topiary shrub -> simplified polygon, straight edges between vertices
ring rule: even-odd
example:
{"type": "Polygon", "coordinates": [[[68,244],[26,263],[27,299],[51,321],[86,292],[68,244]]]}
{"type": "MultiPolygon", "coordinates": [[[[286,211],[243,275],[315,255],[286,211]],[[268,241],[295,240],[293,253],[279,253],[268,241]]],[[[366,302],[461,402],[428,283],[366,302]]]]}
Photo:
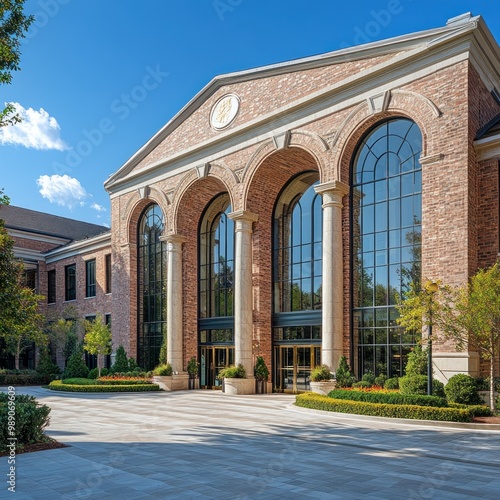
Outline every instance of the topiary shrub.
{"type": "Polygon", "coordinates": [[[52,380],[56,378],[61,375],[61,370],[58,365],[52,362],[48,353],[47,349],[42,349],[40,354],[40,358],[36,368],[36,373],[52,380]]]}
{"type": "Polygon", "coordinates": [[[351,387],[355,381],[355,377],[353,376],[351,372],[345,356],[342,356],[339,361],[339,365],[336,372],[336,383],[337,387],[351,387]]]}
{"type": "Polygon", "coordinates": [[[121,344],[116,351],[115,361],[111,369],[111,373],[124,373],[129,371],[129,363],[127,357],[126,351],[121,344]]]}
{"type": "Polygon", "coordinates": [[[376,377],[374,381],[374,385],[378,386],[383,388],[387,379],[387,375],[386,375],[382,373],[376,377]]]}
{"type": "Polygon", "coordinates": [[[444,389],[445,391],[446,397],[449,402],[470,405],[478,405],[482,403],[482,401],[479,395],[476,380],[471,376],[464,374],[456,374],[450,378],[444,389]]]}
{"type": "Polygon", "coordinates": [[[362,378],[362,382],[365,382],[369,384],[369,386],[370,386],[374,385],[375,381],[375,377],[376,378],[374,374],[370,372],[366,372],[368,373],[363,374],[362,378]]]}
{"type": "Polygon", "coordinates": [[[157,366],[153,371],[153,375],[156,376],[172,376],[173,372],[172,366],[168,363],[157,366]]]}
{"type": "Polygon", "coordinates": [[[388,378],[385,382],[383,388],[389,390],[398,390],[399,388],[399,377],[395,377],[391,378],[388,378]]]}
{"type": "Polygon", "coordinates": [[[330,381],[333,377],[333,376],[328,366],[324,364],[315,367],[312,371],[310,375],[310,380],[313,382],[330,381]]]}
{"type": "MultiPolygon", "coordinates": [[[[267,381],[269,377],[269,370],[267,366],[263,357],[261,356],[257,356],[256,361],[254,372],[254,374],[255,378],[259,381],[267,381]]],[[[188,366],[188,371],[190,374],[189,367],[189,363],[188,366]]],[[[197,367],[196,369],[196,374],[197,372],[197,367]]]]}
{"type": "Polygon", "coordinates": [[[423,350],[421,345],[417,344],[408,355],[407,363],[405,369],[405,375],[410,376],[427,375],[428,363],[428,355],[427,350],[423,350]]]}
{"type": "Polygon", "coordinates": [[[94,368],[90,370],[88,375],[87,377],[88,379],[92,379],[94,380],[98,378],[99,374],[99,370],[98,368],[94,368]]]}
{"type": "Polygon", "coordinates": [[[68,363],[63,373],[63,378],[87,378],[89,373],[89,369],[86,365],[83,358],[83,352],[81,348],[79,348],[69,357],[68,363]]]}
{"type": "MultiPolygon", "coordinates": [[[[413,376],[407,376],[399,378],[399,387],[402,394],[420,394],[424,395],[427,394],[427,375],[415,375],[413,376]]],[[[433,395],[440,397],[445,397],[444,386],[440,381],[433,379],[433,395]]]]}

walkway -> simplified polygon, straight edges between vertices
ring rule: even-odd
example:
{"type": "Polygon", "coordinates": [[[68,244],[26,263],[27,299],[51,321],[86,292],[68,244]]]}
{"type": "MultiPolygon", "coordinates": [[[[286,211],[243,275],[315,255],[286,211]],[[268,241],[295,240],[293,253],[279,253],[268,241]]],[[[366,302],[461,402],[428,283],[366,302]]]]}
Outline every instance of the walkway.
{"type": "MultiPolygon", "coordinates": [[[[18,393],[30,393],[52,408],[48,434],[71,447],[17,456],[16,496],[11,496],[4,478],[0,498],[27,499],[148,499],[157,498],[275,499],[471,499],[476,498],[497,499],[500,491],[500,432],[402,424],[380,419],[367,420],[300,409],[292,406],[293,395],[231,396],[214,391],[192,391],[172,393],[108,394],[60,394],[37,388],[18,389],[18,393]]],[[[1,474],[5,479],[8,465],[6,457],[0,459],[1,474]]]]}

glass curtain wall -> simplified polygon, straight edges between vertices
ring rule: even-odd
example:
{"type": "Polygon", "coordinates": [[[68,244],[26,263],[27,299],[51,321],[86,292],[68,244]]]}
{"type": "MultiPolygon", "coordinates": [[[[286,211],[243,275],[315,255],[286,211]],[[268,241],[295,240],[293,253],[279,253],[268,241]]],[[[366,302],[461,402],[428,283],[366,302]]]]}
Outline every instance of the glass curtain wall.
{"type": "Polygon", "coordinates": [[[421,278],[421,242],[422,186],[421,167],[419,162],[422,146],[422,136],[418,127],[413,121],[401,118],[386,121],[374,127],[363,139],[354,158],[352,173],[351,209],[352,287],[352,325],[354,352],[359,376],[369,372],[377,375],[383,373],[390,377],[402,375],[408,353],[416,339],[396,324],[398,299],[408,288],[411,281],[419,286],[421,278]]]}
{"type": "Polygon", "coordinates": [[[164,228],[164,216],[159,206],[155,204],[148,207],[143,214],[139,223],[138,246],[138,286],[139,290],[138,299],[138,365],[145,370],[152,370],[158,363],[161,346],[166,333],[166,280],[167,276],[166,247],[164,242],[159,240],[164,228]]]}

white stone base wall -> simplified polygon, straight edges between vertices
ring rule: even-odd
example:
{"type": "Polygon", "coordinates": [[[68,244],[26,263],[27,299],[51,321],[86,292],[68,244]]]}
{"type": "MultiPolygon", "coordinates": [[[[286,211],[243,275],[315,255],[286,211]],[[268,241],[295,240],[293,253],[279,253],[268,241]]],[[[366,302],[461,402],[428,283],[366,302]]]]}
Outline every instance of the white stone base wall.
{"type": "Polygon", "coordinates": [[[464,373],[477,378],[480,374],[480,359],[478,353],[474,352],[432,352],[434,378],[446,384],[453,375],[460,373],[464,373]]]}

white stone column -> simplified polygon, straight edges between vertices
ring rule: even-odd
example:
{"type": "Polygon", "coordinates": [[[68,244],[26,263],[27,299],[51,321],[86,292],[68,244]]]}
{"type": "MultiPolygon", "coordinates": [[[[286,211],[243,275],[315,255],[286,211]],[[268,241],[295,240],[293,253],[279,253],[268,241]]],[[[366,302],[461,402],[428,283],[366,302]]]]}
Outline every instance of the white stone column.
{"type": "Polygon", "coordinates": [[[336,371],[343,352],[343,265],[342,214],[342,199],[349,191],[349,186],[339,181],[331,181],[316,186],[315,191],[323,196],[323,258],[322,267],[323,271],[322,284],[322,363],[330,367],[331,371],[336,371]]]}
{"type": "Polygon", "coordinates": [[[161,236],[160,240],[166,242],[167,250],[167,322],[167,362],[171,364],[174,372],[182,373],[183,367],[183,300],[182,277],[182,244],[187,240],[184,236],[173,234],[161,236]]]}
{"type": "Polygon", "coordinates": [[[247,211],[237,211],[228,215],[235,223],[235,250],[234,291],[234,314],[235,364],[242,364],[246,371],[248,379],[254,379],[253,370],[253,355],[252,351],[253,337],[253,298],[252,275],[252,224],[259,219],[257,215],[247,211]]]}

